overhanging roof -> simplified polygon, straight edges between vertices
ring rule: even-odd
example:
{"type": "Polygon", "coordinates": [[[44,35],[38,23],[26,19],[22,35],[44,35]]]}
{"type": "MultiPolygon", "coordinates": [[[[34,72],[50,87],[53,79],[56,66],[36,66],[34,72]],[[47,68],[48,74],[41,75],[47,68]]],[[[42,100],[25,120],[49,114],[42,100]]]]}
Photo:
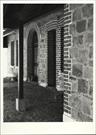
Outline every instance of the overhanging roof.
{"type": "Polygon", "coordinates": [[[5,28],[9,28],[14,29],[18,27],[20,22],[23,22],[23,24],[37,17],[41,16],[50,12],[54,10],[56,10],[64,7],[64,4],[4,4],[3,13],[3,24],[4,22],[3,27],[5,28]]]}

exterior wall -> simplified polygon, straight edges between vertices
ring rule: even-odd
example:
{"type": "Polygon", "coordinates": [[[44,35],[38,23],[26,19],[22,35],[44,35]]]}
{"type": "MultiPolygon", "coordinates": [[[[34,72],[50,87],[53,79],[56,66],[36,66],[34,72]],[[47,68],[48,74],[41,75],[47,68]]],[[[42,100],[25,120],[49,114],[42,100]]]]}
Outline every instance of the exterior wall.
{"type": "Polygon", "coordinates": [[[72,88],[72,84],[69,79],[69,76],[71,72],[72,68],[72,60],[70,56],[69,51],[72,45],[72,36],[70,32],[70,25],[72,21],[72,12],[70,10],[70,5],[66,4],[64,7],[64,71],[61,75],[61,77],[63,81],[62,80],[62,84],[64,91],[64,114],[68,114],[66,115],[71,116],[71,106],[69,100],[69,98],[71,94],[72,88]]]}
{"type": "MultiPolygon", "coordinates": [[[[38,18],[37,19],[24,25],[24,77],[25,82],[29,78],[28,73],[28,63],[27,59],[28,55],[28,48],[30,48],[30,46],[28,46],[28,37],[30,30],[31,32],[35,30],[37,32],[38,40],[38,83],[43,86],[47,86],[48,81],[47,72],[48,72],[47,65],[48,54],[47,49],[48,51],[47,38],[47,34],[49,30],[56,29],[56,87],[58,91],[64,91],[64,114],[77,121],[92,121],[93,117],[93,111],[92,107],[93,103],[93,5],[89,4],[69,4],[71,5],[65,4],[64,9],[50,14],[44,17],[45,16],[38,18]],[[61,29],[62,25],[64,28],[64,70],[65,71],[61,72],[61,29]]],[[[15,42],[18,37],[18,31],[17,34],[9,36],[8,55],[8,68],[9,66],[8,72],[13,72],[17,69],[10,66],[10,43],[13,39],[15,42]]],[[[30,62],[31,60],[31,55],[30,57],[30,62]]]]}
{"type": "Polygon", "coordinates": [[[33,30],[34,32],[34,29],[37,33],[38,37],[38,82],[40,85],[47,86],[48,77],[47,73],[48,71],[47,67],[48,61],[47,63],[48,56],[47,47],[48,49],[47,42],[47,34],[49,30],[56,29],[56,79],[56,83],[58,83],[58,72],[57,70],[60,70],[60,62],[58,64],[58,60],[59,60],[59,62],[61,57],[59,53],[61,51],[60,48],[60,30],[57,29],[61,29],[59,27],[63,25],[64,21],[64,17],[62,16],[64,16],[63,12],[64,12],[62,8],[60,11],[57,11],[53,13],[51,13],[48,15],[44,17],[44,16],[29,23],[25,25],[24,26],[24,74],[25,80],[28,80],[28,74],[27,69],[26,71],[28,65],[27,60],[28,54],[27,56],[28,50],[27,52],[28,46],[28,38],[29,32],[33,30]]]}
{"type": "MultiPolygon", "coordinates": [[[[72,14],[72,22],[70,25],[70,33],[72,36],[72,43],[69,49],[68,57],[71,59],[71,69],[69,73],[68,71],[69,79],[68,77],[68,82],[71,83],[71,92],[72,93],[68,94],[68,104],[71,108],[71,117],[77,120],[78,121],[92,121],[93,117],[93,107],[92,109],[93,101],[93,5],[91,4],[71,4],[70,6],[70,10],[72,14]]],[[[67,91],[67,88],[66,89],[67,91]]],[[[69,112],[69,109],[68,110],[69,112]]]]}
{"type": "MultiPolygon", "coordinates": [[[[32,75],[31,77],[30,74],[31,76],[31,70],[32,66],[31,68],[32,58],[31,60],[32,54],[32,42],[31,44],[33,32],[36,31],[38,38],[38,47],[40,43],[40,31],[36,23],[32,22],[24,26],[24,51],[23,49],[24,53],[24,80],[26,81],[27,80],[31,80],[32,75]],[[28,77],[28,73],[29,71],[29,75],[28,77]],[[30,66],[30,68],[27,67],[30,66]],[[30,39],[29,37],[30,35],[30,39]]],[[[37,60],[39,57],[39,48],[38,51],[38,57],[37,60]]]]}
{"type": "Polygon", "coordinates": [[[3,48],[3,78],[5,78],[7,76],[8,72],[8,49],[7,48],[3,48]]]}
{"type": "Polygon", "coordinates": [[[41,25],[40,28],[40,32],[41,36],[39,48],[38,47],[39,51],[38,55],[39,59],[38,62],[40,63],[38,69],[39,67],[38,73],[39,71],[39,84],[44,85],[46,86],[47,84],[47,35],[46,26],[45,25],[41,25]]]}

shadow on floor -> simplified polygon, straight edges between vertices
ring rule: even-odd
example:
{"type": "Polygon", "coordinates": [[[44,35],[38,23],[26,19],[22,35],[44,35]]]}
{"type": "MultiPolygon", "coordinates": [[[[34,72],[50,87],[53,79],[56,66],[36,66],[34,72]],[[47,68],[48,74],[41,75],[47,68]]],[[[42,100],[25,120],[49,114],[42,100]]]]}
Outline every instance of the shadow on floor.
{"type": "Polygon", "coordinates": [[[58,94],[54,88],[53,89],[47,88],[42,87],[37,85],[38,84],[30,83],[24,83],[24,98],[26,106],[26,110],[23,112],[17,112],[15,108],[17,93],[18,89],[17,88],[17,82],[12,82],[14,83],[4,83],[4,122],[62,122],[62,103],[62,95],[58,94]]]}

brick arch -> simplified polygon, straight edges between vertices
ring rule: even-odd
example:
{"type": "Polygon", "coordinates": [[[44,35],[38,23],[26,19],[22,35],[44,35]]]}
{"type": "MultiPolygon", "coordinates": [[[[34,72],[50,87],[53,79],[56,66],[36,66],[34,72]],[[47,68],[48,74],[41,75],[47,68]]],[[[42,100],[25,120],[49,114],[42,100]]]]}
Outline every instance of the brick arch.
{"type": "Polygon", "coordinates": [[[34,31],[32,32],[36,31],[38,38],[38,42],[40,42],[40,30],[37,24],[36,23],[33,23],[29,24],[26,30],[26,37],[28,40],[29,32],[32,31],[34,31]]]}
{"type": "Polygon", "coordinates": [[[40,43],[40,31],[38,25],[35,23],[30,24],[27,28],[26,32],[27,46],[27,77],[30,81],[32,79],[33,73],[33,66],[32,68],[33,62],[32,64],[33,59],[32,61],[33,57],[32,50],[33,50],[32,41],[33,33],[36,32],[38,40],[38,46],[40,43]]]}

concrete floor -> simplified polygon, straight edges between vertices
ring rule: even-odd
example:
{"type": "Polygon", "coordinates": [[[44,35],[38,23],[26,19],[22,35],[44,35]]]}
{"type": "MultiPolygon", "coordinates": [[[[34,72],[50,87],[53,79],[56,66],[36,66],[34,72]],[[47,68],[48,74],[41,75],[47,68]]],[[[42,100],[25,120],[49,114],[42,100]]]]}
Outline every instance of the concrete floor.
{"type": "Polygon", "coordinates": [[[55,94],[55,90],[48,88],[46,88],[39,86],[35,83],[24,83],[24,99],[26,107],[26,110],[23,112],[17,112],[16,109],[16,104],[17,90],[18,92],[17,86],[17,82],[10,83],[10,82],[8,83],[4,83],[4,122],[61,122],[63,121],[62,108],[62,104],[60,96],[57,97],[59,97],[58,99],[60,100],[57,100],[55,94]]]}

